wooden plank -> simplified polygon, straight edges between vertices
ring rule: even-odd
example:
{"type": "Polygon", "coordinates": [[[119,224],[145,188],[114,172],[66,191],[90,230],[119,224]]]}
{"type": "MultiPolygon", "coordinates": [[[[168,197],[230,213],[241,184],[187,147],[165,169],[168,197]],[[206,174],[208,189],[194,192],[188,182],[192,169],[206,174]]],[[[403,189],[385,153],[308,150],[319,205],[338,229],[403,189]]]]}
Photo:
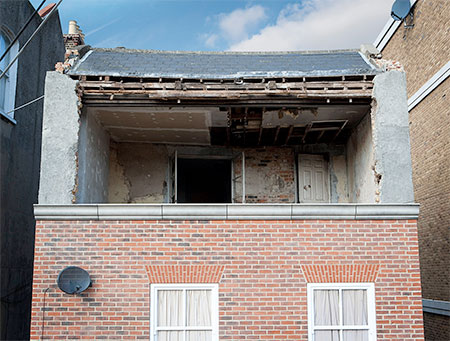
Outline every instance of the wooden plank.
{"type": "Polygon", "coordinates": [[[285,140],[285,145],[287,145],[293,131],[294,127],[292,124],[289,128],[289,130],[285,140]]]}
{"type": "Polygon", "coordinates": [[[275,144],[278,138],[278,137],[280,130],[280,126],[277,126],[275,135],[274,139],[273,144],[275,144]]]}
{"type": "Polygon", "coordinates": [[[306,126],[305,131],[305,132],[302,139],[302,143],[305,143],[306,137],[308,133],[311,129],[312,127],[312,123],[310,123],[306,126]]]}

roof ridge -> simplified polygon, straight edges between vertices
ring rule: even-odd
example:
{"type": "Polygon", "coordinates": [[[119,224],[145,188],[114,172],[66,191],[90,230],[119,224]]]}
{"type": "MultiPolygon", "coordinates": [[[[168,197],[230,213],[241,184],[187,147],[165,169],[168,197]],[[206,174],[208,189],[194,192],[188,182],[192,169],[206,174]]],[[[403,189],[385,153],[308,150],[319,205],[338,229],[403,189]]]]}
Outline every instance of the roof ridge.
{"type": "Polygon", "coordinates": [[[142,49],[129,49],[120,47],[114,48],[105,48],[93,47],[92,50],[100,52],[114,52],[133,53],[166,54],[182,54],[205,55],[280,55],[303,54],[307,55],[312,54],[324,54],[347,53],[352,53],[359,52],[359,49],[347,49],[325,50],[317,50],[295,51],[193,51],[171,50],[142,49]]]}

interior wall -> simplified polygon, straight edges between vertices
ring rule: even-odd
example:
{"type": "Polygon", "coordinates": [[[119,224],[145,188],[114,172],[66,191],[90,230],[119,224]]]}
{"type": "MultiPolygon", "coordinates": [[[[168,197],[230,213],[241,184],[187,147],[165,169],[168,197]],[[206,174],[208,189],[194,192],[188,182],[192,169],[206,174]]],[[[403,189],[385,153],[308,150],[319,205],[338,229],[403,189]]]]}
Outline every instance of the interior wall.
{"type": "Polygon", "coordinates": [[[76,203],[104,203],[108,201],[108,189],[110,141],[109,135],[102,126],[95,118],[94,116],[83,111],[81,118],[79,143],[78,154],[78,167],[76,199],[76,203]]]}
{"type": "Polygon", "coordinates": [[[162,203],[166,201],[167,195],[167,185],[169,154],[166,146],[161,145],[138,143],[113,143],[111,145],[110,169],[109,178],[109,192],[108,201],[111,203],[162,203]]]}
{"type": "Polygon", "coordinates": [[[354,130],[347,143],[348,177],[348,182],[350,197],[350,202],[357,203],[374,203],[376,200],[376,184],[377,178],[374,172],[375,167],[374,163],[372,131],[371,124],[371,115],[366,115],[354,130]]]}
{"type": "MultiPolygon", "coordinates": [[[[257,149],[245,149],[245,179],[246,203],[295,203],[295,198],[296,187],[295,178],[295,156],[294,149],[288,148],[261,148],[257,149]]],[[[235,187],[235,194],[236,202],[241,202],[242,194],[242,183],[239,178],[235,187]]],[[[235,175],[239,177],[242,173],[242,158],[237,158],[234,163],[235,175]]]]}

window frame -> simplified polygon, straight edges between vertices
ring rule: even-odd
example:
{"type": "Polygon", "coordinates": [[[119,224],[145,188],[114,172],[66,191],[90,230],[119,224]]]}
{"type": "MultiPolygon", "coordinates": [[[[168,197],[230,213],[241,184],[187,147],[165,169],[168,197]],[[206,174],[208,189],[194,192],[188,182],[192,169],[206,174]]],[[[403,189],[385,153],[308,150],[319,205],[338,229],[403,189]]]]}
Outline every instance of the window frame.
{"type": "MultiPolygon", "coordinates": [[[[0,107],[0,115],[4,117],[10,121],[15,124],[16,122],[14,118],[14,111],[9,112],[15,108],[17,73],[18,60],[16,60],[8,71],[4,77],[6,77],[5,94],[5,103],[3,108],[0,107]]],[[[0,34],[6,39],[6,43],[10,44],[12,40],[12,35],[6,27],[0,25],[0,34]]],[[[12,46],[8,53],[9,57],[9,63],[11,61],[12,57],[16,56],[19,50],[19,43],[17,40],[12,46]]],[[[0,50],[0,54],[4,53],[0,50]]]]}
{"type": "Polygon", "coordinates": [[[313,341],[315,332],[317,330],[330,330],[330,326],[314,326],[314,290],[339,290],[339,305],[340,315],[342,315],[342,290],[348,289],[353,290],[367,290],[367,322],[368,320],[367,328],[362,328],[359,326],[343,326],[342,316],[340,319],[340,324],[331,330],[339,330],[340,340],[342,341],[342,330],[368,330],[368,341],[377,341],[376,330],[376,319],[375,296],[375,290],[374,283],[307,283],[308,331],[308,340],[313,341]]]}
{"type": "MultiPolygon", "coordinates": [[[[218,305],[219,301],[218,296],[218,284],[204,283],[178,283],[174,284],[162,283],[160,284],[151,284],[150,289],[150,298],[151,302],[150,307],[150,330],[151,340],[157,341],[157,333],[158,329],[157,324],[157,311],[158,305],[157,294],[159,290],[184,290],[184,294],[187,290],[211,290],[211,328],[202,330],[211,330],[212,334],[212,341],[218,341],[219,339],[218,329],[219,323],[219,314],[218,305]]],[[[194,330],[201,330],[203,328],[183,326],[181,327],[164,327],[163,330],[183,331],[194,330]]],[[[185,293],[183,298],[186,300],[185,293]]]]}

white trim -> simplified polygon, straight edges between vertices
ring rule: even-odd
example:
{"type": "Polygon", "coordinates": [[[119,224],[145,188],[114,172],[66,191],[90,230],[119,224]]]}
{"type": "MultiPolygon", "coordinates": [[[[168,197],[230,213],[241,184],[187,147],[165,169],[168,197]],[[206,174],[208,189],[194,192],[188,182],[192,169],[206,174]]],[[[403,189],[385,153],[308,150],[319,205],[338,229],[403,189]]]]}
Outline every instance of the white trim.
{"type": "Polygon", "coordinates": [[[308,330],[308,340],[313,341],[314,339],[314,330],[318,330],[322,329],[326,330],[330,330],[329,326],[322,327],[314,326],[314,300],[313,291],[319,289],[339,289],[340,324],[335,330],[347,330],[364,329],[369,331],[369,341],[377,341],[376,329],[375,293],[374,283],[309,283],[307,284],[308,330]],[[342,289],[358,289],[367,290],[368,327],[366,328],[359,326],[342,326],[341,305],[342,289]]]}
{"type": "Polygon", "coordinates": [[[408,99],[408,111],[410,111],[424,99],[436,88],[447,79],[450,74],[450,61],[449,61],[437,72],[418,90],[408,99]]]}
{"type": "MultiPolygon", "coordinates": [[[[175,284],[151,284],[150,291],[151,295],[150,297],[151,301],[150,308],[150,335],[151,340],[157,341],[157,290],[181,290],[185,293],[186,290],[193,290],[197,289],[204,290],[211,290],[211,327],[197,327],[193,328],[187,327],[170,327],[170,330],[211,330],[212,332],[212,341],[219,341],[219,335],[218,329],[219,323],[219,312],[218,305],[219,301],[218,290],[218,284],[206,284],[202,283],[200,284],[190,283],[182,284],[179,283],[175,284]]],[[[167,331],[167,328],[163,329],[167,331]]]]}
{"type": "Polygon", "coordinates": [[[436,314],[446,316],[450,316],[450,302],[448,301],[437,300],[427,299],[422,299],[423,309],[424,312],[436,314]]]}
{"type": "MultiPolygon", "coordinates": [[[[377,49],[381,52],[387,44],[398,28],[402,22],[400,21],[395,21],[394,19],[390,18],[389,19],[375,40],[373,44],[377,49]]],[[[410,0],[411,5],[411,9],[414,6],[417,1],[418,0],[410,0]]]]}

